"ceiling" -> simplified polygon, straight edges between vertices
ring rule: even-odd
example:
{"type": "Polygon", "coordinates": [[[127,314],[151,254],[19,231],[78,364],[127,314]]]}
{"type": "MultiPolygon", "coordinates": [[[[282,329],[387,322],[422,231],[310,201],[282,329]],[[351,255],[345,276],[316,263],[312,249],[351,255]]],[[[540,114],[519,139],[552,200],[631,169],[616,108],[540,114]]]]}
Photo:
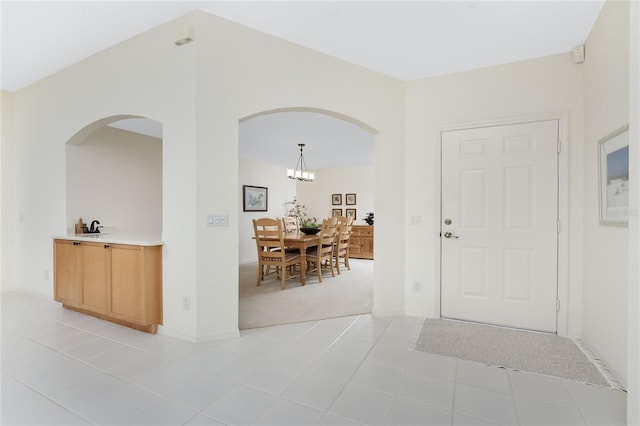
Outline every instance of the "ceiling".
{"type": "MultiPolygon", "coordinates": [[[[569,51],[584,43],[605,1],[241,1],[2,1],[0,5],[1,43],[1,89],[16,91],[107,48],[195,9],[202,10],[398,79],[406,81],[534,58],[569,51]]],[[[272,115],[250,124],[241,134],[257,136],[241,143],[255,146],[256,151],[241,146],[241,151],[255,152],[270,139],[281,140],[284,151],[278,158],[295,158],[296,143],[305,143],[309,167],[321,167],[313,164],[321,153],[350,146],[353,153],[364,154],[365,147],[344,144],[354,139],[344,122],[313,113],[289,113],[281,116],[272,115]],[[287,120],[292,118],[306,122],[306,132],[287,120]],[[314,146],[320,143],[325,147],[313,154],[314,146]],[[291,138],[282,140],[288,133],[291,138]]],[[[373,144],[369,142],[369,158],[373,158],[373,144]]]]}

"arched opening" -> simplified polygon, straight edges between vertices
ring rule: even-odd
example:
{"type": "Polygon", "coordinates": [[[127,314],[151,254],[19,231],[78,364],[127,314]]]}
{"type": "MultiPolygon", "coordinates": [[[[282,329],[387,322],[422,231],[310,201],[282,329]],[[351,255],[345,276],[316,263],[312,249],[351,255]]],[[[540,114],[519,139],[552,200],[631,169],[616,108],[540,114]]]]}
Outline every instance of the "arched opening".
{"type": "Polygon", "coordinates": [[[245,185],[267,188],[268,204],[265,211],[253,212],[239,211],[239,328],[244,329],[279,324],[300,322],[366,313],[371,313],[373,305],[373,259],[351,258],[351,271],[342,267],[342,273],[333,277],[330,272],[324,272],[322,284],[315,274],[306,276],[306,283],[303,287],[299,279],[288,280],[284,291],[277,280],[271,279],[257,286],[257,251],[253,236],[252,219],[263,217],[281,218],[287,215],[294,199],[304,207],[306,214],[319,220],[334,215],[353,215],[356,225],[369,227],[363,219],[368,212],[373,212],[374,200],[374,186],[375,130],[363,123],[335,112],[312,108],[286,108],[258,113],[242,119],[239,124],[240,190],[245,185]],[[302,182],[286,178],[286,170],[295,166],[299,152],[298,143],[304,143],[304,157],[309,169],[316,173],[314,182],[302,182]]]}
{"type": "Polygon", "coordinates": [[[75,223],[81,218],[86,222],[96,219],[104,226],[103,232],[162,234],[162,124],[151,119],[128,115],[119,115],[98,120],[86,126],[76,133],[66,144],[65,151],[66,220],[68,229],[72,230],[75,223]]]}

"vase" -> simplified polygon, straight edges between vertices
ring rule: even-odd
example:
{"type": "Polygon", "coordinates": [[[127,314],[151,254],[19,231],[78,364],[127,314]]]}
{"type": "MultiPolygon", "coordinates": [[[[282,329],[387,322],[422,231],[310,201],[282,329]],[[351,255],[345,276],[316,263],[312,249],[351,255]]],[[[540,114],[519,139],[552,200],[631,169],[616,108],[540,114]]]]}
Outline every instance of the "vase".
{"type": "Polygon", "coordinates": [[[321,229],[320,227],[312,228],[306,228],[302,227],[300,228],[301,232],[302,232],[307,235],[314,235],[318,233],[321,229]]]}

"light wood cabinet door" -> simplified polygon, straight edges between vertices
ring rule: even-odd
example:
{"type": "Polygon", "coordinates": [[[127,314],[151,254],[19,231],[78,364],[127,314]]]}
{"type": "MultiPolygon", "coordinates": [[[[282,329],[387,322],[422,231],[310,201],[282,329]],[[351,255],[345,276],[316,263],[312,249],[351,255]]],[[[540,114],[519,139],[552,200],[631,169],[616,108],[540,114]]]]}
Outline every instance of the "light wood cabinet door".
{"type": "Polygon", "coordinates": [[[153,246],[153,247],[112,244],[111,249],[111,314],[115,317],[141,325],[162,324],[162,282],[161,247],[153,246]]]}
{"type": "Polygon", "coordinates": [[[142,247],[138,246],[120,245],[113,245],[111,252],[112,259],[111,270],[111,313],[123,319],[140,323],[143,319],[143,274],[142,269],[143,261],[142,256],[143,254],[142,247]]]}
{"type": "Polygon", "coordinates": [[[54,240],[54,300],[70,306],[79,307],[81,302],[81,246],[76,241],[60,240],[54,240]]]}
{"type": "Polygon", "coordinates": [[[81,242],[82,254],[82,303],[81,307],[102,314],[106,314],[109,309],[108,305],[109,299],[109,277],[110,261],[109,244],[81,242]]]}
{"type": "Polygon", "coordinates": [[[350,242],[349,257],[354,258],[373,259],[374,253],[373,254],[374,242],[374,226],[353,225],[350,242]]]}
{"type": "Polygon", "coordinates": [[[373,235],[369,235],[371,236],[363,237],[361,239],[361,252],[362,254],[366,254],[367,258],[373,259],[373,251],[374,253],[373,244],[373,235]]]}

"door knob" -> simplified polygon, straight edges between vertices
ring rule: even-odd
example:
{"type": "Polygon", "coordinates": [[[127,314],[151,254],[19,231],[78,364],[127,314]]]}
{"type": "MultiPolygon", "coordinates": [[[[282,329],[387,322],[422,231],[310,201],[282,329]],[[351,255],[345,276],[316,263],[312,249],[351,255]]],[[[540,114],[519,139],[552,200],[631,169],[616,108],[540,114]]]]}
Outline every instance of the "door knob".
{"type": "Polygon", "coordinates": [[[453,238],[458,239],[459,237],[455,235],[454,235],[450,232],[445,232],[444,235],[445,238],[453,238]]]}

